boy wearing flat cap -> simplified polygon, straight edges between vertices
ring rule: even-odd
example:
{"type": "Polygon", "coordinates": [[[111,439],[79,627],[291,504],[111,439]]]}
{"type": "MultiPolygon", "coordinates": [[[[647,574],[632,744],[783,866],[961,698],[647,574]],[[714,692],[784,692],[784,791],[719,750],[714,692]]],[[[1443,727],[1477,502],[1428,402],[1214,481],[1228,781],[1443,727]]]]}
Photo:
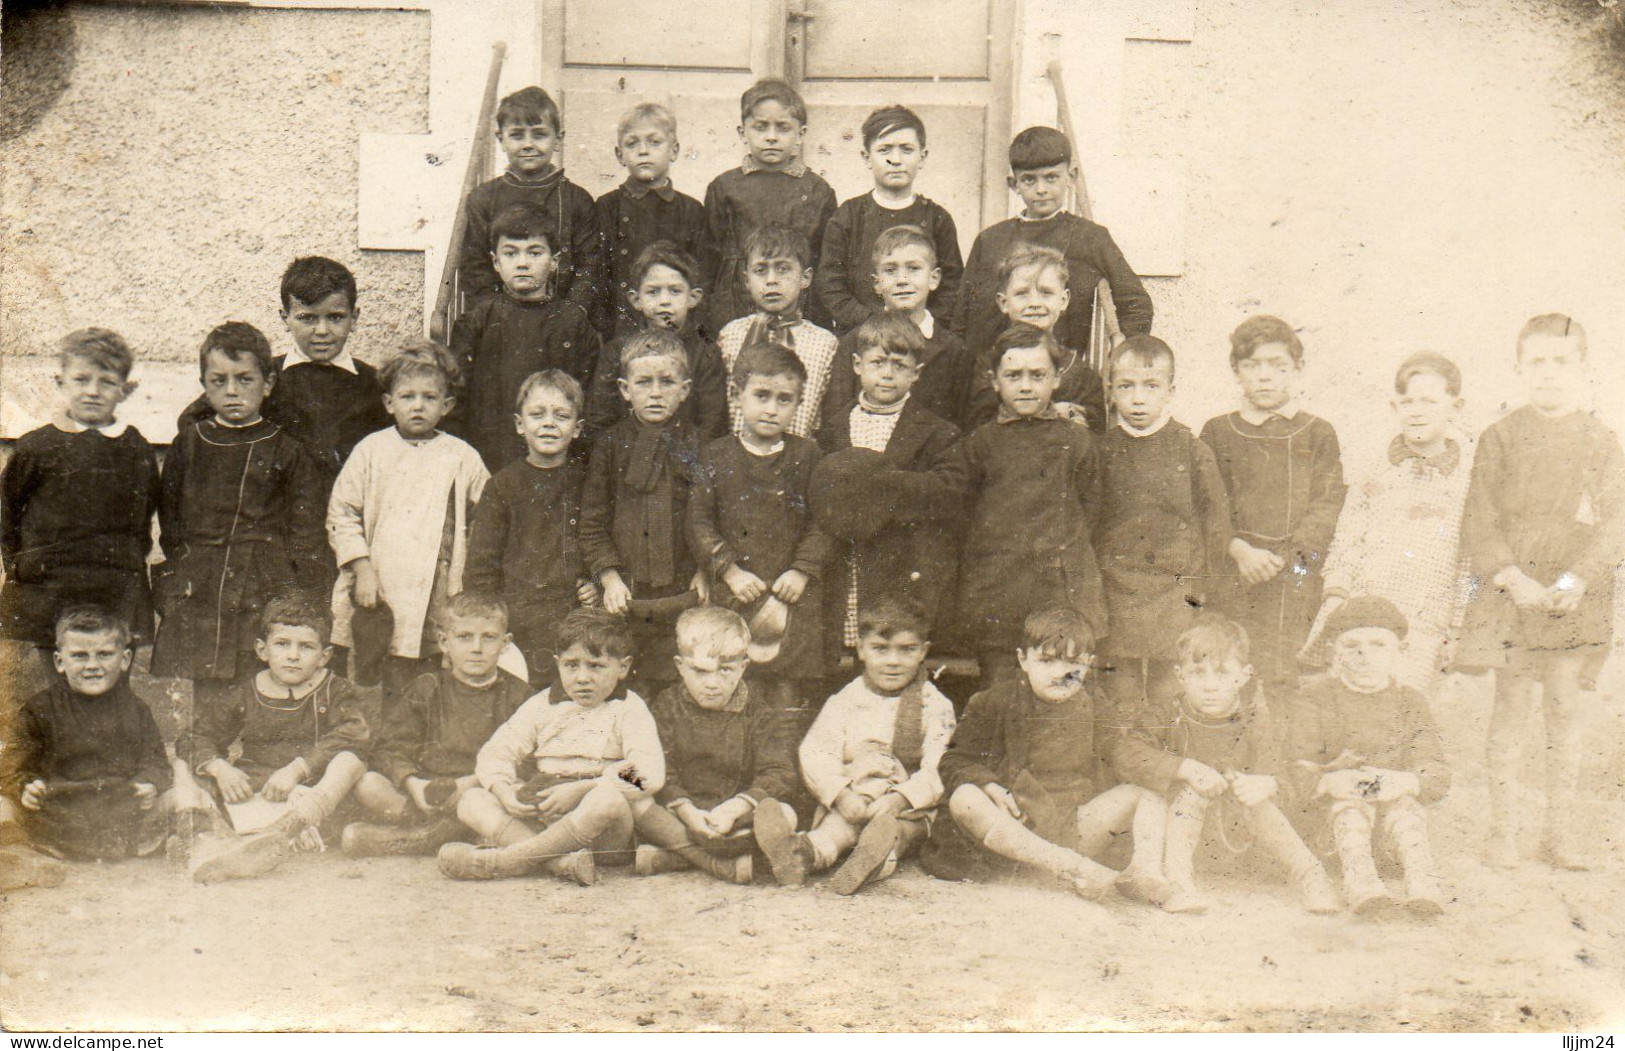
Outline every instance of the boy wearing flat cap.
{"type": "Polygon", "coordinates": [[[1408,624],[1394,604],[1378,596],[1354,596],[1329,616],[1323,633],[1331,650],[1331,673],[1307,681],[1289,706],[1283,756],[1292,793],[1309,823],[1328,823],[1342,864],[1345,892],[1351,910],[1358,914],[1384,913],[1398,904],[1378,875],[1373,859],[1374,832],[1378,829],[1402,865],[1405,887],[1401,905],[1414,916],[1427,917],[1441,913],[1444,899],[1434,866],[1424,809],[1439,801],[1449,789],[1450,773],[1444,759],[1442,743],[1425,695],[1395,679],[1408,624]]]}

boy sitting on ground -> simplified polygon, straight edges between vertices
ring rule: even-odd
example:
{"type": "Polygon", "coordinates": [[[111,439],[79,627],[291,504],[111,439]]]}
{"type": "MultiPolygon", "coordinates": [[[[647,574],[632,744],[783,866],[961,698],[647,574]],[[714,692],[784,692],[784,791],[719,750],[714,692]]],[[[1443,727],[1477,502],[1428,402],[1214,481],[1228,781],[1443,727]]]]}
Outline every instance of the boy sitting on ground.
{"type": "Polygon", "coordinates": [[[944,791],[937,768],[955,728],[952,702],[919,674],[929,649],[928,627],[918,612],[900,602],[885,600],[860,614],[858,655],[863,674],[828,699],[801,743],[799,752],[804,781],[821,806],[810,833],[795,833],[766,814],[759,815],[758,836],[778,883],[801,885],[809,871],[828,869],[847,856],[828,886],[845,896],[894,872],[899,860],[925,839],[944,791]]]}
{"type": "Polygon", "coordinates": [[[1425,808],[1439,801],[1449,789],[1450,773],[1426,696],[1396,680],[1407,620],[1391,602],[1376,596],[1356,596],[1328,616],[1323,633],[1332,649],[1330,674],[1305,683],[1289,710],[1284,759],[1291,763],[1288,775],[1306,821],[1318,817],[1329,824],[1342,866],[1345,896],[1356,914],[1383,912],[1395,904],[1373,862],[1373,832],[1379,825],[1403,866],[1405,885],[1404,907],[1414,915],[1428,917],[1442,913],[1444,901],[1430,846],[1425,808]]]}
{"type": "Polygon", "coordinates": [[[741,874],[725,863],[734,858],[748,880],[756,831],[764,826],[794,830],[797,815],[785,800],[798,787],[794,750],[800,724],[795,714],[745,682],[751,634],[741,615],[716,606],[687,610],[677,619],[677,668],[682,681],[660,692],[651,705],[666,757],[667,780],[657,797],[660,804],[637,822],[638,833],[650,842],[638,846],[636,868],[640,875],[695,866],[730,880],[741,874]]]}
{"type": "Polygon", "coordinates": [[[464,825],[454,816],[463,794],[476,785],[475,756],[494,731],[516,712],[533,691],[524,681],[498,667],[498,659],[511,638],[505,605],[496,597],[467,590],[448,600],[436,616],[439,646],[447,667],[418,677],[400,700],[385,709],[372,758],[372,766],[356,784],[356,798],[371,815],[384,823],[351,823],[344,828],[341,844],[346,856],[433,855],[442,845],[463,838],[464,825]]]}
{"type": "Polygon", "coordinates": [[[210,778],[216,803],[245,804],[256,799],[285,807],[271,823],[240,837],[228,833],[199,856],[192,872],[198,882],[254,877],[273,870],[296,848],[324,849],[321,828],[338,810],[366,769],[362,759],[370,740],[365,698],[355,686],[327,669],[332,653],[327,609],[303,595],[278,596],[266,605],[254,653],[265,666],[216,698],[205,698],[196,706],[192,725],[177,739],[176,754],[196,776],[210,778]],[[241,744],[241,754],[234,762],[230,757],[233,743],[241,744]]]}
{"type": "Polygon", "coordinates": [[[55,682],[25,703],[0,749],[0,892],[28,886],[55,886],[63,880],[67,868],[49,856],[100,860],[150,854],[163,844],[171,813],[177,809],[163,743],[150,709],[124,682],[132,660],[128,623],[94,607],[73,605],[56,618],[55,682]]]}
{"type": "Polygon", "coordinates": [[[597,881],[595,853],[626,855],[632,852],[634,814],[650,808],[665,782],[665,765],[656,725],[641,697],[623,687],[633,662],[632,636],[624,619],[600,608],[583,608],[572,611],[558,627],[555,685],[533,696],[499,727],[478,753],[474,770],[479,784],[466,790],[457,807],[458,818],[490,845],[453,842],[439,849],[439,868],[453,879],[489,879],[527,875],[541,871],[589,886],[597,881]],[[528,780],[522,770],[536,771],[528,780]]]}
{"type": "Polygon", "coordinates": [[[1141,786],[1114,783],[1101,767],[1116,739],[1104,700],[1084,680],[1094,655],[1095,636],[1082,614],[1065,607],[1051,607],[1027,616],[1017,657],[1023,677],[1001,681],[971,699],[941,763],[952,822],[939,825],[922,859],[928,871],[948,879],[988,872],[987,852],[1046,871],[1086,899],[1097,900],[1115,885],[1127,896],[1156,903],[1166,901],[1167,887],[1161,876],[1163,807],[1160,800],[1141,786]],[[1119,873],[1093,860],[1119,836],[1132,830],[1132,861],[1119,873]]]}
{"type": "Polygon", "coordinates": [[[1124,779],[1162,794],[1168,799],[1167,837],[1163,865],[1173,891],[1162,907],[1168,912],[1203,912],[1209,905],[1194,883],[1194,856],[1206,832],[1216,839],[1221,825],[1243,824],[1250,839],[1283,866],[1301,893],[1307,911],[1324,914],[1338,911],[1340,905],[1321,865],[1277,805],[1278,738],[1272,727],[1270,713],[1247,688],[1251,675],[1246,632],[1239,625],[1215,614],[1206,614],[1178,637],[1175,676],[1180,692],[1173,704],[1155,695],[1142,701],[1133,732],[1115,748],[1114,765],[1124,779]]]}

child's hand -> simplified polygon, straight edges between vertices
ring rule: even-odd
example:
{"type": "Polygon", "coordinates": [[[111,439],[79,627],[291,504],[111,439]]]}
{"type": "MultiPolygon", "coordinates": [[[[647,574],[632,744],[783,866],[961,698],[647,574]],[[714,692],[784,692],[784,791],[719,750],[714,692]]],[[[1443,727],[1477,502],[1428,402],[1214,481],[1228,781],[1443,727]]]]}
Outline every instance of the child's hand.
{"type": "Polygon", "coordinates": [[[1554,612],[1569,612],[1577,609],[1588,587],[1584,581],[1570,573],[1565,572],[1546,592],[1546,606],[1554,612]]]}
{"type": "Polygon", "coordinates": [[[736,565],[732,565],[723,574],[724,583],[729,587],[737,601],[746,604],[754,602],[767,593],[767,585],[760,577],[736,565]]]}
{"type": "Polygon", "coordinates": [[[598,586],[590,581],[579,581],[576,595],[579,603],[582,607],[597,607],[602,599],[602,595],[598,586]]]}
{"type": "Polygon", "coordinates": [[[266,799],[273,802],[281,802],[286,800],[291,792],[302,783],[306,767],[301,758],[296,759],[273,773],[262,786],[261,795],[266,799]]]}
{"type": "Polygon", "coordinates": [[[1013,818],[1021,820],[1023,816],[1018,803],[1013,793],[1003,786],[995,783],[991,783],[983,787],[984,792],[999,809],[1013,818]]]}
{"type": "Polygon", "coordinates": [[[1230,790],[1238,801],[1249,807],[1256,806],[1272,798],[1278,792],[1278,783],[1275,777],[1261,774],[1236,774],[1230,781],[1230,790]]]}
{"type": "Polygon", "coordinates": [[[1515,566],[1505,571],[1501,578],[1511,598],[1518,608],[1530,610],[1541,610],[1550,608],[1550,595],[1547,589],[1515,566]]]}
{"type": "Polygon", "coordinates": [[[885,814],[898,815],[909,809],[910,805],[907,799],[899,793],[888,791],[868,806],[867,810],[866,819],[871,821],[885,814]]]}
{"type": "Polygon", "coordinates": [[[1211,767],[1187,757],[1181,761],[1176,772],[1176,778],[1187,783],[1205,798],[1213,798],[1223,793],[1229,786],[1224,777],[1211,767]]]}
{"type": "Polygon", "coordinates": [[[425,792],[430,780],[413,775],[405,778],[403,785],[409,797],[421,812],[431,813],[438,809],[432,806],[427,802],[425,792]]]}
{"type": "MultiPolygon", "coordinates": [[[[537,813],[537,805],[523,803],[518,799],[514,785],[504,782],[500,782],[492,786],[490,790],[492,794],[509,814],[519,817],[531,817],[537,813]]],[[[543,796],[550,794],[557,789],[549,789],[543,796]]]]}
{"type": "Polygon", "coordinates": [[[218,758],[210,761],[203,771],[214,779],[225,801],[229,803],[242,803],[248,801],[253,795],[250,780],[246,774],[223,758],[218,758]]]}
{"type": "Polygon", "coordinates": [[[1317,783],[1315,795],[1340,800],[1364,800],[1366,796],[1363,786],[1370,784],[1371,778],[1369,773],[1362,769],[1345,769],[1326,774],[1317,783]]]}
{"type": "Polygon", "coordinates": [[[143,811],[150,810],[156,803],[158,795],[155,784],[147,782],[132,782],[133,793],[138,802],[139,809],[143,811]]]}
{"type": "Polygon", "coordinates": [[[772,589],[775,596],[787,604],[793,605],[800,600],[806,589],[809,579],[805,573],[792,569],[783,573],[775,582],[772,589]]]}
{"type": "Polygon", "coordinates": [[[353,585],[352,596],[356,606],[369,609],[374,608],[379,601],[381,590],[379,578],[369,558],[363,557],[350,563],[349,567],[353,574],[353,585]]]}
{"type": "Polygon", "coordinates": [[[752,811],[752,806],[747,799],[736,796],[718,805],[712,809],[706,819],[710,834],[719,837],[728,836],[743,817],[752,811]]]}
{"type": "Polygon", "coordinates": [[[682,800],[668,808],[678,818],[691,833],[697,836],[707,837],[713,835],[710,824],[711,812],[700,808],[688,800],[682,800]]]}
{"type": "Polygon", "coordinates": [[[711,581],[709,575],[703,570],[698,570],[691,579],[690,587],[698,596],[700,605],[710,605],[711,589],[711,581]]]}
{"type": "Polygon", "coordinates": [[[609,612],[616,615],[623,615],[628,612],[632,594],[616,570],[608,570],[601,576],[604,608],[609,612]]]}
{"type": "Polygon", "coordinates": [[[295,850],[303,852],[318,853],[326,851],[325,842],[317,826],[307,826],[292,841],[295,850]]]}
{"type": "Polygon", "coordinates": [[[864,823],[868,819],[869,806],[867,801],[849,788],[841,790],[834,801],[834,810],[850,825],[855,827],[864,823]]]}
{"type": "Polygon", "coordinates": [[[1250,586],[1256,586],[1272,579],[1284,568],[1285,562],[1280,556],[1268,550],[1255,547],[1240,538],[1234,538],[1229,545],[1229,554],[1236,563],[1244,582],[1250,586]]]}
{"type": "Polygon", "coordinates": [[[21,791],[20,802],[24,808],[35,811],[40,809],[48,791],[46,781],[39,779],[26,783],[21,791]]]}
{"type": "Polygon", "coordinates": [[[891,780],[895,777],[906,777],[906,773],[897,758],[882,752],[872,751],[864,754],[861,759],[855,760],[847,771],[855,783],[873,778],[891,780]]]}
{"type": "Polygon", "coordinates": [[[1363,772],[1367,779],[1376,786],[1369,798],[1376,803],[1389,803],[1404,797],[1417,795],[1420,790],[1419,777],[1413,773],[1382,768],[1366,767],[1363,772]]]}

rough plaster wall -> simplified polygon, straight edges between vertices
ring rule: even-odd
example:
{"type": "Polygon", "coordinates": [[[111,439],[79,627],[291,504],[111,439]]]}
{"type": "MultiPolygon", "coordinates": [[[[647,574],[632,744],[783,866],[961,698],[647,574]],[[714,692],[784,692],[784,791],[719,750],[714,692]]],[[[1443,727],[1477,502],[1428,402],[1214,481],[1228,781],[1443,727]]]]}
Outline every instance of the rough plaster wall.
{"type": "Polygon", "coordinates": [[[40,354],[64,331],[91,323],[116,328],[149,360],[187,361],[208,328],[231,317],[259,325],[279,347],[288,345],[276,311],[279,274],[297,254],[329,254],[356,272],[363,314],[351,346],[373,361],[401,338],[422,332],[422,254],[358,251],[356,223],[357,138],[362,131],[421,132],[428,129],[429,22],[426,13],[222,9],[96,3],[70,5],[76,46],[70,87],[38,124],[0,149],[0,242],[6,249],[0,276],[0,354],[40,354]]]}
{"type": "MultiPolygon", "coordinates": [[[[1620,278],[1625,260],[1625,196],[1618,191],[1625,160],[1625,104],[1615,79],[1599,75],[1595,17],[1550,3],[1369,0],[1331,5],[1305,0],[1199,0],[1184,111],[1168,114],[1190,169],[1184,277],[1150,282],[1157,309],[1156,329],[1181,355],[1179,415],[1195,425],[1232,405],[1234,388],[1226,358],[1228,332],[1251,312],[1274,312],[1302,328],[1310,359],[1308,403],[1335,423],[1353,457],[1368,454],[1394,432],[1385,404],[1395,365],[1414,349],[1435,349],[1453,356],[1466,372],[1469,426],[1475,431],[1519,395],[1512,369],[1515,332],[1530,314],[1559,309],[1582,319],[1592,338],[1596,403],[1616,427],[1625,427],[1618,399],[1625,324],[1620,278]]],[[[1147,80],[1139,90],[1167,94],[1167,85],[1147,80]]],[[[1102,201],[1102,220],[1110,223],[1111,202],[1102,201]]],[[[1124,113],[1145,115],[1129,98],[1124,113]]]]}

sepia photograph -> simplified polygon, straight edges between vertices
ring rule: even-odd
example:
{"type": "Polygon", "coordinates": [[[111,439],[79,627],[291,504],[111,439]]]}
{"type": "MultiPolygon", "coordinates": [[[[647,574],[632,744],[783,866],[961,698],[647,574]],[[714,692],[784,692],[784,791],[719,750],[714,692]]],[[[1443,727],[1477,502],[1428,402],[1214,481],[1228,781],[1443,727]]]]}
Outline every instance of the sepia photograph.
{"type": "Polygon", "coordinates": [[[1625,1020],[1625,446],[1625,4],[1601,0],[0,0],[0,1029],[12,1047],[83,1047],[72,1034],[742,1033],[1522,1033],[1576,1051],[1609,1051],[1625,1020]]]}

